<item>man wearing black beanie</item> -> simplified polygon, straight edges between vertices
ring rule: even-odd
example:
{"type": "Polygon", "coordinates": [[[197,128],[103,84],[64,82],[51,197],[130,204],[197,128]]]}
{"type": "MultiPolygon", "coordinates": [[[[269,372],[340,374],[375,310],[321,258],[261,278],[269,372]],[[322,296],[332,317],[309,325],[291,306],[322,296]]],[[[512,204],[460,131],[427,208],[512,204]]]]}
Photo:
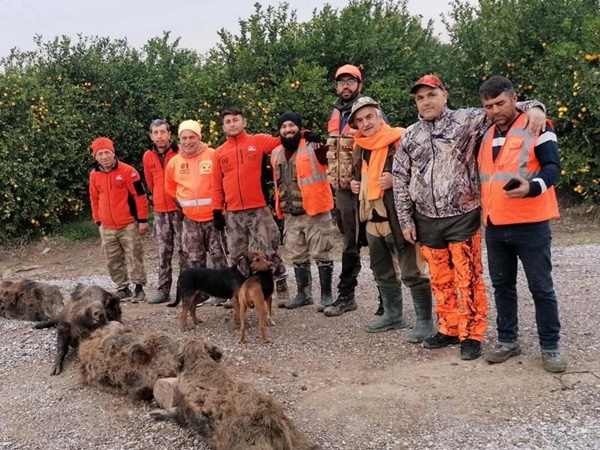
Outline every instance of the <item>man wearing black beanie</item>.
{"type": "Polygon", "coordinates": [[[297,287],[297,294],[295,298],[277,306],[291,309],[312,304],[312,279],[310,265],[311,258],[317,262],[321,291],[321,307],[332,303],[332,284],[333,262],[330,255],[334,242],[334,229],[331,213],[333,206],[333,195],[327,178],[326,147],[320,147],[316,150],[301,137],[301,117],[293,112],[286,112],[279,117],[278,126],[282,145],[274,150],[271,155],[271,163],[274,173],[276,208],[278,217],[285,220],[285,230],[284,245],[293,264],[297,287]]]}

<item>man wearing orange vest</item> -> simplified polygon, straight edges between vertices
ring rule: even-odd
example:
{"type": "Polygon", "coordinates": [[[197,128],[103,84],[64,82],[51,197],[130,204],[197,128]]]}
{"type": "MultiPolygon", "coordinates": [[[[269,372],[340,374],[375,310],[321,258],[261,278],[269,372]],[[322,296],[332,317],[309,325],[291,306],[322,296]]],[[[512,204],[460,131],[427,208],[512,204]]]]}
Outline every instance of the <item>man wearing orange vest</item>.
{"type": "Polygon", "coordinates": [[[207,253],[210,254],[213,268],[225,268],[227,264],[222,232],[216,229],[213,224],[212,180],[213,176],[213,158],[214,150],[201,141],[201,128],[198,122],[194,120],[184,120],[179,127],[180,152],[169,161],[165,175],[165,189],[167,193],[176,199],[184,214],[182,230],[182,239],[183,247],[188,259],[190,267],[207,267],[207,253]]]}
{"type": "Polygon", "coordinates": [[[152,147],[144,153],[143,158],[144,177],[147,185],[152,195],[152,203],[154,215],[154,235],[158,256],[158,295],[149,299],[148,303],[154,304],[163,303],[169,301],[172,282],[172,258],[175,246],[179,247],[179,260],[180,272],[188,267],[187,260],[181,244],[183,214],[175,202],[174,198],[165,192],[165,170],[169,162],[178,152],[178,145],[172,141],[169,123],[161,119],[151,121],[150,128],[150,137],[153,143],[152,147]]]}
{"type": "MultiPolygon", "coordinates": [[[[375,277],[383,301],[383,314],[367,325],[366,331],[374,333],[409,327],[403,315],[403,302],[400,278],[410,290],[415,304],[425,297],[431,302],[431,289],[424,262],[417,249],[417,245],[410,244],[404,240],[397,218],[392,191],[393,184],[391,170],[394,155],[405,130],[398,127],[391,127],[384,122],[379,103],[368,97],[362,97],[353,104],[349,120],[349,125],[358,130],[355,136],[355,166],[351,189],[359,197],[359,219],[366,224],[366,236],[369,248],[371,269],[375,277]]],[[[431,321],[429,325],[429,335],[432,331],[431,321]]]]}
{"type": "Polygon", "coordinates": [[[498,345],[484,355],[489,363],[500,363],[521,353],[518,337],[518,308],[517,281],[518,259],[522,263],[536,310],[536,321],[544,369],[554,373],[566,371],[567,364],[559,349],[560,325],[556,295],[553,285],[551,255],[551,235],[549,220],[559,217],[554,185],[560,176],[560,160],[556,135],[549,122],[539,136],[531,134],[525,127],[525,115],[516,109],[517,98],[512,83],[507,78],[495,76],[483,83],[479,91],[486,114],[493,124],[484,135],[478,156],[484,223],[486,227],[486,241],[489,271],[493,286],[497,313],[498,345]]]}
{"type": "Polygon", "coordinates": [[[132,297],[132,304],[145,300],[143,286],[147,281],[143,258],[143,246],[141,236],[148,232],[148,203],[145,191],[138,172],[134,167],[117,160],[113,142],[105,137],[99,137],[92,142],[91,147],[92,155],[99,165],[90,174],[89,192],[93,219],[99,227],[102,245],[111,279],[116,284],[118,296],[122,299],[132,297]],[[133,297],[129,287],[130,280],[135,286],[133,297]]]}
{"type": "MultiPolygon", "coordinates": [[[[436,310],[440,327],[436,334],[423,340],[423,346],[431,350],[461,343],[460,359],[473,360],[481,356],[488,309],[481,256],[481,216],[476,154],[481,137],[490,126],[483,110],[474,108],[452,110],[447,107],[448,93],[443,83],[437,76],[429,74],[419,79],[412,88],[420,120],[408,128],[396,153],[393,167],[395,199],[399,222],[406,240],[411,243],[420,242],[422,254],[429,265],[431,284],[436,301],[436,310]]],[[[518,105],[522,110],[527,110],[528,126],[532,131],[540,129],[545,122],[545,113],[536,106],[544,106],[537,102],[525,102],[518,105]]],[[[422,304],[416,311],[418,320],[431,315],[431,305],[422,304]]]]}
{"type": "Polygon", "coordinates": [[[293,264],[297,286],[297,296],[285,304],[285,308],[292,309],[312,304],[312,280],[310,258],[315,259],[318,269],[321,291],[321,305],[332,304],[332,283],[333,263],[330,253],[334,243],[334,231],[331,213],[333,206],[333,196],[327,177],[326,156],[324,151],[319,153],[301,137],[301,118],[297,113],[286,112],[277,120],[282,144],[271,153],[271,163],[274,173],[276,208],[278,218],[285,218],[285,231],[284,244],[293,264]]]}
{"type": "MultiPolygon", "coordinates": [[[[276,292],[281,306],[289,299],[286,277],[286,269],[278,252],[280,234],[271,209],[267,204],[261,181],[264,177],[264,157],[272,152],[281,142],[279,138],[266,134],[249,135],[245,130],[247,123],[242,110],[232,107],[223,111],[221,115],[224,131],[227,136],[227,141],[216,149],[214,161],[213,186],[212,192],[214,213],[213,217],[215,227],[219,230],[227,229],[227,239],[228,249],[234,261],[249,248],[251,238],[273,264],[273,270],[276,283],[276,292]],[[223,210],[228,211],[224,217],[223,210]]],[[[232,304],[230,300],[222,306],[231,308],[232,304]]]]}
{"type": "MultiPolygon", "coordinates": [[[[335,75],[335,88],[338,98],[328,124],[328,179],[335,191],[335,202],[339,215],[338,222],[343,235],[342,267],[338,287],[338,295],[334,303],[325,307],[324,314],[329,317],[337,316],[356,309],[355,292],[358,275],[361,269],[360,252],[361,243],[359,237],[365,230],[359,225],[357,212],[358,200],[356,195],[350,190],[350,183],[352,179],[353,151],[353,138],[356,131],[347,123],[352,108],[356,101],[362,97],[361,93],[363,85],[361,70],[354,65],[344,64],[337,69],[335,75]]],[[[376,314],[381,315],[383,311],[380,295],[380,305],[376,314]]]]}

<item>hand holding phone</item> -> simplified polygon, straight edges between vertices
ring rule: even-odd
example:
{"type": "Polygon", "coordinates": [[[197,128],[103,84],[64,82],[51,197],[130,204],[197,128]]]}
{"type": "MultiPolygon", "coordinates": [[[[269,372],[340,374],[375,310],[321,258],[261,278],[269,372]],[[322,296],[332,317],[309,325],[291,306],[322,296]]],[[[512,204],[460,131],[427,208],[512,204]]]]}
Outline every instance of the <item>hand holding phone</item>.
{"type": "Polygon", "coordinates": [[[518,188],[521,184],[519,180],[516,178],[512,178],[503,186],[503,190],[508,191],[518,188]]]}

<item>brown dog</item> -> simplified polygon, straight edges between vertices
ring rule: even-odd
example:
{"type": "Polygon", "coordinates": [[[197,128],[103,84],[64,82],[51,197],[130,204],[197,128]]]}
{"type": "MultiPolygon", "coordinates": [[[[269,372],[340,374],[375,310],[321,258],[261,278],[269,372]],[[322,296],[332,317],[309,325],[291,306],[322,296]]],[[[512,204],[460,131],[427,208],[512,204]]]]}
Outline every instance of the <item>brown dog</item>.
{"type": "Polygon", "coordinates": [[[154,383],[160,378],[175,377],[178,364],[178,355],[181,349],[181,345],[169,336],[163,333],[140,333],[118,322],[113,321],[106,326],[97,330],[79,346],[78,354],[81,365],[81,376],[83,384],[97,386],[116,394],[129,395],[135,399],[152,400],[154,383]]]}
{"type": "Polygon", "coordinates": [[[264,343],[268,343],[272,341],[266,334],[266,325],[276,325],[271,317],[272,311],[272,295],[274,291],[274,280],[272,270],[272,263],[267,260],[263,252],[257,252],[257,256],[252,264],[252,268],[255,274],[251,276],[243,283],[233,301],[234,309],[234,318],[240,329],[239,343],[245,343],[246,325],[246,315],[247,309],[256,308],[259,321],[259,328],[260,334],[264,343]]]}
{"type": "Polygon", "coordinates": [[[180,314],[180,326],[182,331],[187,330],[187,316],[190,315],[195,326],[202,321],[196,317],[196,306],[210,296],[221,298],[232,298],[247,278],[256,272],[255,267],[261,267],[266,258],[263,252],[248,251],[238,258],[232,266],[224,269],[192,268],[186,269],[180,274],[177,284],[177,291],[175,300],[166,306],[175,307],[182,301],[182,310],[180,314]]]}
{"type": "Polygon", "coordinates": [[[252,384],[237,380],[227,369],[217,362],[221,357],[222,352],[218,348],[197,339],[190,339],[185,344],[179,357],[178,386],[175,402],[176,406],[167,410],[156,410],[151,413],[152,417],[158,420],[174,420],[182,426],[190,428],[208,441],[211,448],[218,450],[319,450],[318,446],[310,444],[304,436],[285,414],[281,405],[274,397],[258,392],[252,384]]]}
{"type": "Polygon", "coordinates": [[[33,321],[45,321],[57,318],[64,305],[64,299],[58,287],[48,284],[30,280],[12,281],[7,281],[0,282],[0,317],[33,321]]]}

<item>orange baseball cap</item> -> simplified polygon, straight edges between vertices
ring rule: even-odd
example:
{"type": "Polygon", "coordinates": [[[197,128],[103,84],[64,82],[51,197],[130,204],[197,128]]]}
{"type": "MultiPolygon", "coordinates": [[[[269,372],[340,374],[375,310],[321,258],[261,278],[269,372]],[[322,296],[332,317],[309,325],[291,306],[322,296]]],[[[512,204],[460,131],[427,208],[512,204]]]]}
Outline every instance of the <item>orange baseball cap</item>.
{"type": "Polygon", "coordinates": [[[439,88],[445,91],[446,89],[440,78],[436,76],[431,74],[427,74],[422,77],[415,83],[411,89],[411,94],[414,94],[420,86],[428,86],[434,88],[439,88]]]}
{"type": "Polygon", "coordinates": [[[362,81],[362,76],[360,71],[358,67],[357,67],[353,65],[347,64],[338,68],[338,69],[335,74],[335,77],[336,81],[338,77],[345,74],[350,75],[354,77],[360,81],[362,81]]]}

